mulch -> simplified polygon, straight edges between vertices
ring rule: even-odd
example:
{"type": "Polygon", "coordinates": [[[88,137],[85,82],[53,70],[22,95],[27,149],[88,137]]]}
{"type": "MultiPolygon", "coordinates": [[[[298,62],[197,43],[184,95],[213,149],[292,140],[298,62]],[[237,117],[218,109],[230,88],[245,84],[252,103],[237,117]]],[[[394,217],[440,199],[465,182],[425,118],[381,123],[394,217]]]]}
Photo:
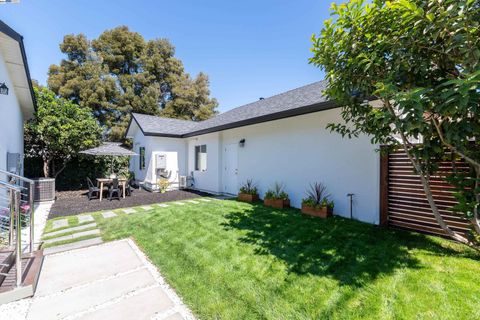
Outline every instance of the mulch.
{"type": "Polygon", "coordinates": [[[87,190],[73,191],[68,191],[56,192],[56,200],[51,209],[48,219],[62,216],[68,216],[83,213],[131,207],[143,205],[196,198],[204,196],[211,196],[211,194],[190,190],[175,190],[164,193],[154,193],[141,189],[133,189],[132,195],[120,200],[114,199],[111,201],[104,197],[101,202],[97,199],[88,200],[87,194],[87,190]]]}

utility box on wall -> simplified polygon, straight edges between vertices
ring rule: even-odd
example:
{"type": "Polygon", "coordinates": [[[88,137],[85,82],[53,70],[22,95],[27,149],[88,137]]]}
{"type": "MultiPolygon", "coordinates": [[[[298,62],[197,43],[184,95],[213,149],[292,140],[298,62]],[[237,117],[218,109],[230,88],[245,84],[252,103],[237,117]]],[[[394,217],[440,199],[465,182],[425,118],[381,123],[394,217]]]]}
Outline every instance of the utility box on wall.
{"type": "Polygon", "coordinates": [[[167,167],[167,155],[162,153],[156,155],[156,167],[157,171],[158,169],[165,170],[167,167]]]}
{"type": "Polygon", "coordinates": [[[8,171],[15,174],[20,175],[22,174],[22,167],[21,154],[19,153],[9,153],[11,152],[7,153],[7,171],[8,171]]]}

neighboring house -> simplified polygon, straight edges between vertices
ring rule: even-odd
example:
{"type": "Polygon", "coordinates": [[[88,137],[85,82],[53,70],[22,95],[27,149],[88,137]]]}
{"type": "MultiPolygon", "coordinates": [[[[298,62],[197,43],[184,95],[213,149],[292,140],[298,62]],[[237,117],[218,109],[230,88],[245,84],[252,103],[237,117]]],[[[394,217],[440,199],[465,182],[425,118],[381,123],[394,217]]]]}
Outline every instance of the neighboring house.
{"type": "Polygon", "coordinates": [[[335,203],[335,214],[350,217],[350,207],[349,192],[354,194],[353,217],[366,222],[379,223],[379,173],[380,155],[374,150],[379,147],[371,144],[367,136],[349,139],[325,129],[328,123],[342,121],[340,113],[341,109],[322,95],[326,82],[321,81],[236,108],[205,121],[197,122],[170,119],[133,113],[126,137],[133,138],[134,151],[141,157],[132,157],[131,168],[137,180],[149,189],[155,189],[157,180],[163,175],[169,178],[173,186],[178,186],[181,175],[193,177],[193,187],[198,190],[222,194],[236,194],[242,183],[251,178],[257,184],[261,196],[276,182],[283,183],[294,207],[299,207],[309,184],[318,181],[325,184],[335,203]]]}
{"type": "Polygon", "coordinates": [[[23,174],[23,157],[24,149],[23,142],[24,138],[23,133],[23,123],[34,115],[35,102],[34,93],[28,67],[22,36],[20,35],[0,20],[0,169],[6,170],[20,174],[23,174]]]}

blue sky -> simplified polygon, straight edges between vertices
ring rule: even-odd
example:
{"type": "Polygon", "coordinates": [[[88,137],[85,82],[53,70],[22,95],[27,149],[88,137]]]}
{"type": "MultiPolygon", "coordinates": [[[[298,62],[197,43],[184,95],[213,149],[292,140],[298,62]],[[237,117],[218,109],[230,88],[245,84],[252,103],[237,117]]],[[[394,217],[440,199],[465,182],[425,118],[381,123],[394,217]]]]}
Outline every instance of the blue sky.
{"type": "Polygon", "coordinates": [[[77,1],[55,0],[21,0],[19,4],[0,5],[0,19],[23,35],[32,77],[41,83],[46,84],[48,66],[58,64],[63,57],[58,47],[65,34],[85,33],[89,39],[96,38],[102,31],[126,24],[132,31],[137,31],[147,39],[168,38],[176,48],[176,56],[182,60],[187,72],[194,75],[203,70],[210,78],[212,96],[218,99],[221,112],[237,106],[322,79],[324,74],[317,68],[308,64],[311,34],[320,32],[324,20],[328,18],[329,0],[256,0],[231,1],[227,0],[175,0],[165,1],[129,0],[87,0],[77,1]]]}

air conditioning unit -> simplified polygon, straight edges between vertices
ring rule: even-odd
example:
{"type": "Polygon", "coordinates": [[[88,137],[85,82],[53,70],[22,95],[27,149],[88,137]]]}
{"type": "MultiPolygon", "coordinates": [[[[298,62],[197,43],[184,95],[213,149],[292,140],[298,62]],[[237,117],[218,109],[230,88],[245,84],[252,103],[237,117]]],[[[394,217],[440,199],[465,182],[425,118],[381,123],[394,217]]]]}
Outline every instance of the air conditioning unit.
{"type": "Polygon", "coordinates": [[[187,177],[185,176],[180,176],[179,179],[179,187],[180,189],[184,189],[187,188],[187,177]]]}

